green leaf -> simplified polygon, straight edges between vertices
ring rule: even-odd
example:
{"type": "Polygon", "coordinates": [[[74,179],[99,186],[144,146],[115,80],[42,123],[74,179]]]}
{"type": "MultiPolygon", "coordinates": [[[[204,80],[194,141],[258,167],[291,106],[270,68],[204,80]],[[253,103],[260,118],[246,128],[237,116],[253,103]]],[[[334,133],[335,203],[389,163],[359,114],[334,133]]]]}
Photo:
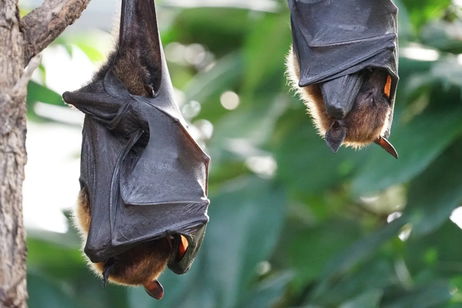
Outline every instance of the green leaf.
{"type": "Polygon", "coordinates": [[[255,308],[256,307],[275,307],[278,300],[283,294],[285,288],[290,281],[293,276],[291,273],[285,273],[274,278],[268,279],[259,284],[258,288],[249,297],[241,307],[255,308]]]}
{"type": "Polygon", "coordinates": [[[28,85],[28,89],[27,102],[30,107],[37,102],[42,102],[54,105],[66,106],[63,101],[61,95],[50,89],[45,86],[39,84],[34,81],[30,81],[28,85]]]}
{"type": "Polygon", "coordinates": [[[62,285],[48,280],[43,277],[43,275],[38,275],[33,273],[29,273],[27,280],[29,297],[28,304],[29,308],[60,308],[65,307],[74,308],[78,307],[73,301],[72,297],[65,289],[62,285]]]}
{"type": "Polygon", "coordinates": [[[63,278],[76,275],[80,271],[84,270],[84,259],[81,253],[78,249],[78,246],[71,247],[62,245],[58,245],[55,243],[40,239],[29,237],[27,242],[28,252],[28,267],[36,270],[45,271],[55,277],[63,278]]]}
{"type": "Polygon", "coordinates": [[[285,65],[285,58],[288,52],[291,41],[290,31],[289,27],[281,27],[282,23],[289,19],[289,15],[281,14],[262,19],[253,27],[248,36],[244,48],[245,71],[243,83],[243,92],[245,93],[246,99],[251,100],[257,99],[264,102],[270,97],[273,97],[285,84],[285,65]]]}
{"type": "Polygon", "coordinates": [[[355,243],[329,261],[325,267],[321,275],[322,279],[321,281],[313,292],[313,298],[314,300],[329,290],[330,287],[335,278],[347,272],[355,266],[368,258],[387,241],[394,236],[396,236],[405,222],[402,218],[396,220],[355,243]]]}
{"type": "Polygon", "coordinates": [[[435,277],[448,278],[452,278],[461,277],[462,273],[462,245],[457,245],[457,241],[461,233],[461,229],[451,221],[449,219],[445,219],[444,223],[438,228],[429,233],[418,236],[411,236],[406,243],[405,250],[405,259],[410,271],[414,274],[416,282],[421,283],[430,283],[435,277]]]}
{"type": "Polygon", "coordinates": [[[288,260],[290,265],[296,270],[297,274],[294,278],[291,284],[299,291],[304,286],[320,276],[326,261],[340,254],[348,247],[357,240],[360,235],[360,230],[355,222],[342,219],[330,219],[315,227],[298,230],[293,236],[288,244],[288,260]],[[341,237],[337,236],[342,233],[341,237]]]}
{"type": "Polygon", "coordinates": [[[438,0],[440,1],[426,0],[415,1],[413,0],[401,0],[407,8],[410,16],[411,21],[415,29],[417,30],[430,20],[433,20],[443,15],[444,10],[448,7],[452,0],[438,0]]]}
{"type": "MultiPolygon", "coordinates": [[[[372,297],[377,294],[379,290],[383,290],[378,299],[385,293],[384,289],[396,283],[396,279],[395,268],[384,254],[376,253],[371,260],[360,265],[352,268],[350,272],[336,280],[332,284],[324,293],[317,297],[314,303],[322,307],[337,307],[344,304],[363,300],[362,294],[368,294],[372,297]]],[[[361,304],[356,307],[362,307],[361,304]]]]}
{"type": "Polygon", "coordinates": [[[340,308],[355,308],[359,307],[364,308],[376,308],[380,307],[379,304],[384,291],[376,289],[374,291],[374,289],[365,292],[356,297],[341,305],[340,308]]]}
{"type": "Polygon", "coordinates": [[[412,236],[419,236],[430,232],[439,226],[447,220],[453,209],[462,204],[462,164],[457,163],[462,156],[462,140],[453,145],[442,155],[423,173],[410,185],[408,204],[405,213],[413,226],[412,236]]]}
{"type": "Polygon", "coordinates": [[[237,53],[232,53],[218,60],[214,66],[209,70],[196,74],[194,78],[189,82],[184,92],[186,101],[187,100],[207,101],[212,95],[220,94],[226,90],[229,90],[229,85],[234,83],[240,76],[242,68],[242,62],[241,55],[237,53]]]}
{"type": "MultiPolygon", "coordinates": [[[[362,195],[367,193],[376,192],[385,188],[408,181],[421,172],[459,135],[462,133],[462,123],[460,120],[462,113],[461,108],[456,107],[438,111],[434,110],[429,111],[406,124],[402,123],[393,133],[390,139],[397,149],[400,156],[398,160],[391,159],[384,153],[380,156],[371,156],[363,165],[352,183],[352,192],[356,195],[362,195]],[[437,125],[434,119],[438,119],[437,125]]],[[[373,151],[384,151],[381,149],[377,148],[373,151]]]]}
{"type": "Polygon", "coordinates": [[[443,51],[446,51],[456,53],[462,53],[462,40],[456,35],[462,31],[462,23],[459,19],[452,22],[438,20],[431,23],[424,27],[422,33],[422,39],[425,44],[443,51]]]}
{"type": "Polygon", "coordinates": [[[451,298],[449,283],[446,281],[437,281],[422,287],[416,288],[407,292],[403,292],[399,294],[396,294],[394,299],[385,301],[382,307],[387,308],[404,308],[415,307],[421,308],[440,307],[444,307],[444,304],[447,304],[451,298]]]}
{"type": "Polygon", "coordinates": [[[364,159],[364,156],[369,155],[368,151],[356,151],[349,149],[341,149],[338,153],[334,153],[328,148],[323,139],[316,134],[315,129],[309,118],[305,113],[301,107],[296,109],[289,109],[289,112],[279,119],[278,128],[275,144],[275,151],[278,164],[278,178],[287,185],[289,190],[303,196],[316,195],[328,188],[340,183],[344,183],[345,176],[349,175],[355,168],[357,163],[364,159]]]}

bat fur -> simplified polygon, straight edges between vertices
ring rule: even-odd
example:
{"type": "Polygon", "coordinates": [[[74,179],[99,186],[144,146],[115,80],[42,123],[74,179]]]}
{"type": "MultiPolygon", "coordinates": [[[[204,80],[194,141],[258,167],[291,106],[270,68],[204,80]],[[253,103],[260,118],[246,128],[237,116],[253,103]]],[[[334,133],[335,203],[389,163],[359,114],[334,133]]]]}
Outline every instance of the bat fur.
{"type": "Polygon", "coordinates": [[[361,88],[357,96],[352,109],[343,119],[339,120],[328,115],[319,84],[313,84],[303,87],[299,87],[300,71],[298,61],[291,47],[286,61],[288,78],[292,88],[295,89],[304,102],[311,117],[320,136],[326,139],[326,135],[337,120],[346,130],[346,135],[342,145],[354,148],[360,148],[374,142],[379,138],[384,135],[389,123],[392,110],[388,99],[383,92],[387,78],[387,73],[381,70],[373,70],[367,73],[367,79],[361,88]]]}
{"type": "MultiPolygon", "coordinates": [[[[140,244],[117,256],[114,260],[108,277],[109,281],[123,285],[146,285],[157,279],[164,270],[170,257],[171,251],[171,246],[166,238],[140,244]]],[[[85,242],[90,227],[91,215],[89,200],[84,187],[79,194],[78,203],[75,214],[76,225],[78,226],[82,239],[85,242]]],[[[107,264],[102,262],[98,263],[93,263],[87,258],[88,263],[90,267],[98,276],[103,277],[103,273],[107,264]]]]}

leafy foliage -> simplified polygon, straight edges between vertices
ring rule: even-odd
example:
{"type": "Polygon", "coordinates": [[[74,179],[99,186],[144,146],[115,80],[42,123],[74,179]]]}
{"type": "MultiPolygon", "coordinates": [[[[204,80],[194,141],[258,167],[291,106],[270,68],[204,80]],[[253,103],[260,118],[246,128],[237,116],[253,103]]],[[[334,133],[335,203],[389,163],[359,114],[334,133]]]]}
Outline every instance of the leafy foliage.
{"type": "MultiPolygon", "coordinates": [[[[174,84],[182,91],[186,106],[192,101],[199,101],[202,110],[191,118],[193,125],[207,119],[213,125],[214,133],[207,146],[213,160],[210,179],[211,219],[204,245],[191,271],[180,277],[167,272],[160,278],[166,289],[166,298],[154,303],[142,290],[110,286],[105,288],[84,266],[74,231],[64,236],[33,232],[28,235],[30,308],[51,307],[272,307],[460,307],[462,303],[462,250],[459,244],[462,232],[448,217],[462,202],[462,112],[461,39],[451,34],[462,29],[462,24],[449,1],[402,1],[397,2],[400,8],[401,45],[424,44],[438,52],[437,60],[416,60],[407,54],[401,58],[400,72],[401,78],[391,139],[400,153],[400,160],[393,160],[375,146],[359,151],[344,149],[333,155],[315,132],[301,102],[290,92],[284,76],[284,57],[290,46],[289,15],[283,1],[279,11],[271,13],[232,8],[173,8],[175,19],[163,27],[164,46],[177,41],[187,49],[193,44],[201,44],[209,58],[203,63],[172,61],[170,66],[174,84]],[[220,97],[224,91],[234,91],[239,95],[240,105],[231,112],[220,105],[220,97]],[[388,224],[387,217],[395,212],[403,212],[401,217],[388,224]]],[[[28,100],[32,105],[36,100],[59,105],[57,94],[36,83],[30,83],[28,100]]],[[[100,58],[91,43],[80,39],[76,44],[93,59],[100,58]]],[[[73,44],[64,38],[62,44],[73,44]]]]}

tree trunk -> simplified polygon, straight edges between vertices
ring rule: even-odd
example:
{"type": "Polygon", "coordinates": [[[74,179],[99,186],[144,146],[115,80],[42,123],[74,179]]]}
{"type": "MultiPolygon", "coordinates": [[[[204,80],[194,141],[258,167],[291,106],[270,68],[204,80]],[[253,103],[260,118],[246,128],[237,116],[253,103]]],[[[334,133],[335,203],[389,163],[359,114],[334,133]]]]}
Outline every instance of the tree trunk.
{"type": "Polygon", "coordinates": [[[23,93],[18,92],[14,93],[13,89],[19,79],[24,68],[22,35],[20,31],[17,4],[16,0],[0,0],[1,4],[0,13],[0,142],[0,302],[0,307],[26,307],[27,292],[26,287],[26,269],[25,260],[26,256],[25,237],[22,212],[22,185],[24,177],[24,168],[26,161],[25,138],[26,130],[25,107],[25,98],[23,93]]]}
{"type": "Polygon", "coordinates": [[[41,6],[34,10],[21,20],[17,4],[18,0],[0,0],[0,308],[21,308],[27,306],[26,271],[26,251],[22,209],[22,188],[26,158],[25,140],[26,136],[26,106],[25,102],[27,82],[38,63],[37,59],[30,60],[56,38],[69,24],[73,23],[88,4],[89,0],[45,0],[41,6]],[[29,70],[23,69],[29,63],[29,70]]]}

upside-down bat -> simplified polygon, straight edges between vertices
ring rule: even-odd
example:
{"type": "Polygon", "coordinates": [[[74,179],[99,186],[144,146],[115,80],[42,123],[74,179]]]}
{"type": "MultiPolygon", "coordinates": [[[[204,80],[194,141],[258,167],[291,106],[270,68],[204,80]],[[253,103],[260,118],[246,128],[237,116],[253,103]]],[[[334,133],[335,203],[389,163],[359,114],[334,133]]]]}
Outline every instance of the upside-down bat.
{"type": "Polygon", "coordinates": [[[288,73],[291,83],[297,90],[304,101],[319,133],[335,153],[341,145],[359,148],[373,142],[378,144],[397,159],[397,152],[387,139],[390,133],[398,78],[397,71],[397,54],[396,50],[397,30],[396,19],[397,9],[391,0],[349,0],[335,1],[313,0],[288,0],[291,13],[291,24],[293,44],[287,59],[288,73]]]}
{"type": "Polygon", "coordinates": [[[173,99],[173,91],[158,31],[154,4],[152,0],[123,0],[118,45],[106,64],[101,68],[90,83],[77,91],[63,93],[64,100],[85,113],[83,134],[80,183],[81,187],[76,215],[85,246],[84,250],[92,264],[93,270],[106,281],[127,285],[142,285],[152,297],[159,299],[163,296],[163,289],[157,278],[166,267],[179,274],[186,272],[192,264],[203,239],[208,217],[207,181],[209,158],[189,134],[185,121],[173,99]]]}

